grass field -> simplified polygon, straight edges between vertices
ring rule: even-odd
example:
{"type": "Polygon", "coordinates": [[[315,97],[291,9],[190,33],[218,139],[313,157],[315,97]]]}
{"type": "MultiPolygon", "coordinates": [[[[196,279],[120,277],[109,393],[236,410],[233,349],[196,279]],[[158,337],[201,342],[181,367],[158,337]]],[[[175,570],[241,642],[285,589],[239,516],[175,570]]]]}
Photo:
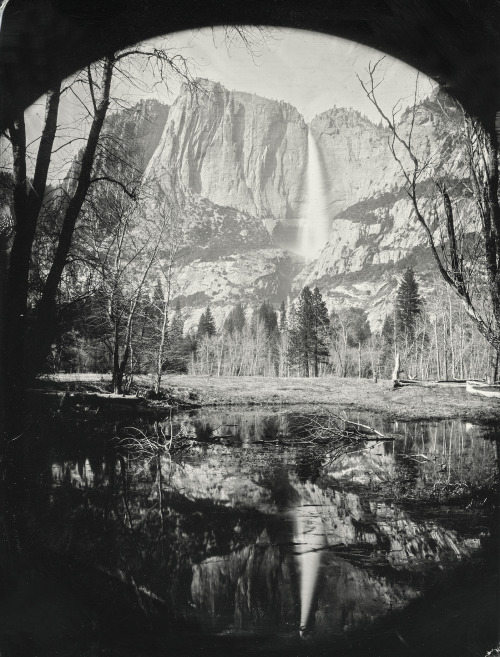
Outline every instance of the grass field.
{"type": "MultiPolygon", "coordinates": [[[[458,418],[478,422],[500,422],[500,400],[474,397],[466,392],[465,388],[435,387],[405,387],[393,390],[391,381],[376,382],[367,379],[341,378],[317,378],[231,377],[218,377],[175,375],[165,375],[163,383],[164,387],[173,397],[177,395],[185,399],[189,393],[193,393],[197,401],[203,405],[295,405],[312,404],[333,406],[342,409],[354,408],[381,413],[396,420],[458,418]]],[[[109,375],[91,374],[58,374],[44,377],[46,385],[52,382],[59,387],[75,383],[85,387],[90,385],[105,386],[109,381],[109,375]]],[[[151,386],[151,379],[145,375],[134,378],[135,385],[144,389],[151,386]]]]}

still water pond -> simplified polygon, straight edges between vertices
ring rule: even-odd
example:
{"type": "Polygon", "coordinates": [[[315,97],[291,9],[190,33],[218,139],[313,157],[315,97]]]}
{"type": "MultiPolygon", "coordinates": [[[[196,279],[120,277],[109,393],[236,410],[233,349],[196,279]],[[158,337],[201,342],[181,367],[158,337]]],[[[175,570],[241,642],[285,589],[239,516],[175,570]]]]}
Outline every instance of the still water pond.
{"type": "MultiPolygon", "coordinates": [[[[156,425],[135,424],[133,430],[117,424],[109,431],[116,437],[150,435],[174,434],[186,447],[174,456],[110,447],[109,440],[66,436],[54,442],[38,466],[36,494],[32,510],[47,546],[133,591],[136,607],[147,616],[169,615],[169,633],[179,641],[145,649],[139,654],[205,654],[224,650],[224,643],[243,654],[346,654],[405,655],[426,650],[426,654],[481,655],[495,645],[497,624],[495,534],[489,495],[497,474],[495,430],[454,421],[434,423],[391,423],[373,416],[351,414],[350,418],[396,438],[386,442],[366,442],[333,452],[310,441],[311,414],[244,411],[187,413],[156,425]]],[[[116,654],[107,646],[99,645],[94,654],[116,654]]],[[[70,654],[92,655],[85,649],[70,654]]]]}

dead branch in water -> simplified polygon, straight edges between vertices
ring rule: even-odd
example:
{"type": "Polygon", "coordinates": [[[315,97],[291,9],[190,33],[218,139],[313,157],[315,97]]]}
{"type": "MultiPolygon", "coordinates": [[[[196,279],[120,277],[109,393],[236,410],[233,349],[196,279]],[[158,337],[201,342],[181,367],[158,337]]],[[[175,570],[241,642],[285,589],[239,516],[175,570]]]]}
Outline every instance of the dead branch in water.
{"type": "Polygon", "coordinates": [[[135,460],[151,459],[157,456],[170,455],[182,451],[190,447],[193,443],[191,431],[183,425],[175,433],[171,415],[168,425],[168,429],[155,421],[152,431],[147,433],[136,427],[125,427],[123,436],[117,437],[117,444],[120,449],[125,451],[130,459],[135,460]]]}
{"type": "Polygon", "coordinates": [[[369,451],[382,442],[395,440],[395,435],[385,434],[370,426],[350,420],[343,415],[324,408],[317,408],[315,414],[307,417],[300,428],[299,435],[291,436],[289,441],[284,441],[291,446],[301,449],[301,460],[305,462],[321,464],[331,463],[349,453],[365,451],[369,451]]]}
{"type": "Polygon", "coordinates": [[[317,413],[309,417],[307,423],[303,426],[307,434],[306,442],[310,444],[329,443],[339,442],[343,445],[369,441],[385,441],[394,440],[396,436],[389,434],[384,434],[370,426],[350,420],[340,414],[334,413],[328,409],[319,408],[317,413]]]}

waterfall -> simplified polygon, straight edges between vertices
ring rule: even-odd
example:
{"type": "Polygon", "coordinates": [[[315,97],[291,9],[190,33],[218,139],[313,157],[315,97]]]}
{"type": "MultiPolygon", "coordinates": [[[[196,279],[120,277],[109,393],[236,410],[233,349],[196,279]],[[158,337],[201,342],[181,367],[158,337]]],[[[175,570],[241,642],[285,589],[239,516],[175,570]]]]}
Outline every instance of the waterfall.
{"type": "Polygon", "coordinates": [[[306,187],[306,199],[304,217],[300,223],[299,242],[299,251],[308,262],[315,258],[328,239],[330,223],[327,211],[325,193],[326,183],[317,144],[310,130],[308,130],[307,170],[306,187]]]}

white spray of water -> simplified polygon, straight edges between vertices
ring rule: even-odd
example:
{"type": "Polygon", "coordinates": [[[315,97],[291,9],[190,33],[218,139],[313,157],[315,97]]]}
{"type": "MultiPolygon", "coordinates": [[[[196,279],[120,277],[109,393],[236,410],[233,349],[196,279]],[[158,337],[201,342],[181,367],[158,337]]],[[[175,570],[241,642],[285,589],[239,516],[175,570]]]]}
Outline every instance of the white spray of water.
{"type": "Polygon", "coordinates": [[[305,215],[301,223],[299,251],[307,261],[314,259],[327,242],[330,224],[327,210],[326,195],[326,184],[317,144],[310,130],[308,130],[308,148],[305,215]]]}
{"type": "Polygon", "coordinates": [[[321,566],[322,556],[326,543],[326,539],[322,519],[313,507],[298,507],[292,511],[294,522],[294,540],[296,547],[295,557],[300,573],[300,633],[303,637],[307,632],[315,605],[315,595],[321,566]]]}

